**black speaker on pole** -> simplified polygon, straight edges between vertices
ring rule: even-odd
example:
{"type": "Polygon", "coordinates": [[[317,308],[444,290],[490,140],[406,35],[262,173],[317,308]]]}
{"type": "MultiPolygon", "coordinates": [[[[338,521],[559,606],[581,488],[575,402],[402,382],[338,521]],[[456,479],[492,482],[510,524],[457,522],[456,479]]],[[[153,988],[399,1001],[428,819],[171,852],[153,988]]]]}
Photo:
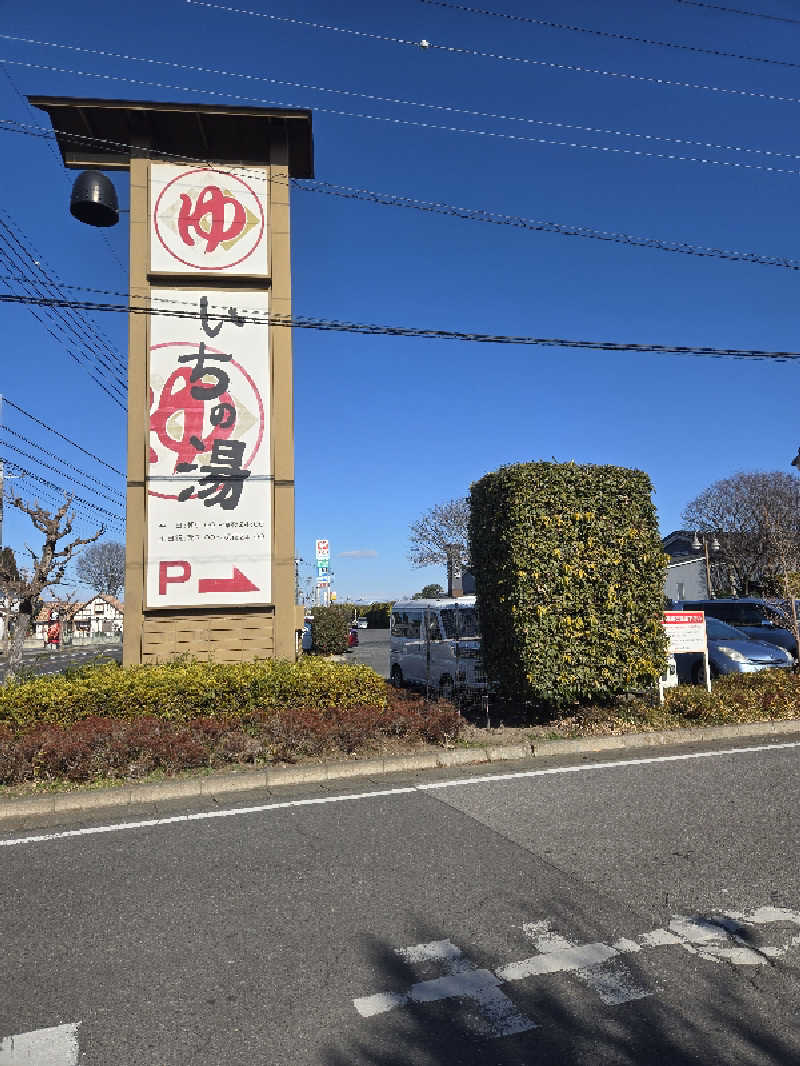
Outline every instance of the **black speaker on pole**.
{"type": "Polygon", "coordinates": [[[79,221],[97,227],[111,227],[119,221],[119,209],[116,191],[110,179],[99,170],[87,170],[78,175],[73,187],[70,204],[70,212],[79,221]]]}

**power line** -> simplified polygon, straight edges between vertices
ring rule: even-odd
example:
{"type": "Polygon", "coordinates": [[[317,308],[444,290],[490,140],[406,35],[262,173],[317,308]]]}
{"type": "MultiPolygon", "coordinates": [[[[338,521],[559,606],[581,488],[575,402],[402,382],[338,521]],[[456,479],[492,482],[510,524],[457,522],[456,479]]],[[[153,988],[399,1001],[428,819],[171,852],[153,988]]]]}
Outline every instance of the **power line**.
{"type": "MultiPolygon", "coordinates": [[[[86,369],[89,376],[114,402],[124,409],[124,406],[116,395],[110,391],[106,384],[90,369],[91,365],[84,357],[76,353],[72,343],[68,337],[54,331],[45,319],[35,311],[31,312],[53,339],[63,346],[70,357],[78,366],[82,366],[86,369]]],[[[18,273],[13,276],[13,280],[19,283],[30,292],[41,295],[42,290],[24,278],[20,278],[18,273]]],[[[9,258],[0,246],[0,255],[9,267],[13,270],[15,266],[14,258],[9,258]]],[[[54,315],[54,324],[58,327],[64,326],[59,315],[54,315]]]]}
{"type": "MultiPolygon", "coordinates": [[[[688,355],[719,358],[762,359],[783,362],[800,360],[800,351],[718,348],[707,346],[683,346],[642,343],[581,340],[559,338],[489,334],[418,327],[390,326],[313,318],[309,316],[265,314],[254,309],[241,308],[236,311],[245,321],[255,324],[369,335],[379,335],[412,338],[449,340],[508,345],[535,346],[622,352],[688,355]]],[[[165,308],[83,301],[67,301],[70,305],[97,312],[101,311],[165,316],[186,319],[200,320],[201,311],[171,310],[165,308]]],[[[0,303],[24,302],[32,298],[0,294],[0,303]]],[[[224,318],[223,313],[210,319],[224,318]]]]}
{"type": "MultiPolygon", "coordinates": [[[[48,325],[44,318],[38,314],[35,310],[31,309],[31,313],[40,323],[49,335],[56,341],[63,345],[70,356],[77,365],[81,365],[79,360],[69,346],[65,344],[63,338],[58,336],[48,325]]],[[[124,405],[119,400],[91,371],[88,371],[89,376],[121,409],[125,409],[124,405]]]]}
{"type": "Polygon", "coordinates": [[[651,75],[643,75],[592,68],[576,64],[568,64],[525,57],[508,55],[425,41],[419,41],[379,34],[305,20],[281,16],[208,2],[208,0],[184,0],[189,4],[227,13],[257,17],[379,41],[457,55],[497,60],[547,68],[594,74],[599,76],[644,82],[665,86],[685,88],[737,96],[750,97],[782,102],[799,103],[798,99],[760,91],[730,88],[663,78],[651,75]]]}
{"type": "MultiPolygon", "coordinates": [[[[119,407],[125,408],[119,397],[125,397],[125,384],[105,354],[103,341],[85,317],[77,322],[75,313],[56,309],[48,316],[60,332],[54,332],[40,316],[34,312],[35,316],[55,340],[63,346],[76,365],[81,365],[95,382],[119,407]]],[[[11,218],[0,208],[0,235],[5,235],[6,245],[0,245],[0,255],[14,274],[14,280],[25,289],[40,296],[48,290],[52,293],[63,291],[57,282],[51,278],[31,252],[29,239],[20,237],[12,227],[11,218]]]]}
{"type": "Polygon", "coordinates": [[[633,235],[621,232],[599,230],[581,225],[571,225],[548,220],[539,220],[481,209],[464,207],[435,201],[426,201],[394,194],[318,181],[294,181],[295,188],[302,191],[323,193],[333,196],[386,206],[406,208],[468,221],[507,226],[536,232],[551,232],[566,236],[573,236],[687,255],[778,267],[795,271],[800,270],[800,260],[739,250],[724,249],[687,242],[633,235]]]}
{"type": "MultiPolygon", "coordinates": [[[[27,270],[27,276],[23,279],[31,285],[44,285],[58,292],[63,283],[52,267],[43,266],[43,257],[33,247],[31,240],[21,229],[17,222],[17,231],[8,212],[0,208],[0,227],[5,231],[11,242],[7,249],[21,268],[27,270]]],[[[112,342],[101,334],[93,323],[85,317],[74,323],[73,317],[64,319],[65,323],[80,341],[88,334],[87,347],[104,372],[124,388],[125,383],[120,374],[121,357],[117,354],[115,363],[107,353],[114,351],[112,342]]]]}
{"type": "MultiPolygon", "coordinates": [[[[60,476],[65,476],[64,472],[35,456],[6,441],[1,441],[0,446],[5,450],[9,449],[19,455],[60,476]]],[[[84,484],[74,477],[67,475],[68,479],[83,489],[93,493],[98,496],[107,500],[116,506],[120,506],[119,502],[106,494],[94,489],[89,485],[84,484]]]]}
{"type": "Polygon", "coordinates": [[[114,513],[80,496],[69,492],[62,487],[34,473],[13,460],[9,461],[5,460],[6,464],[12,469],[21,471],[28,477],[50,488],[69,496],[95,511],[107,516],[119,523],[122,515],[118,512],[114,513]]]}
{"type": "Polygon", "coordinates": [[[58,437],[66,443],[80,451],[88,457],[94,460],[120,476],[125,476],[122,471],[111,465],[105,460],[84,448],[76,442],[49,425],[48,425],[4,395],[3,396],[3,404],[12,408],[24,416],[44,429],[58,437]]]}
{"type": "MultiPolygon", "coordinates": [[[[795,271],[800,269],[800,261],[787,256],[777,256],[743,250],[725,249],[690,242],[627,234],[623,232],[600,230],[578,224],[569,224],[510,215],[481,208],[471,208],[342,185],[322,181],[291,179],[290,183],[296,189],[385,206],[400,207],[457,218],[461,220],[508,226],[533,231],[549,232],[693,256],[771,266],[795,271]]],[[[54,138],[59,131],[0,118],[0,129],[3,123],[13,123],[15,128],[6,131],[32,136],[54,138]]],[[[129,144],[98,137],[69,133],[70,137],[89,143],[100,149],[110,151],[131,148],[129,144]]],[[[105,295],[127,296],[121,291],[64,284],[62,288],[105,295]]],[[[185,162],[208,163],[204,158],[182,155],[173,157],[185,162]]]]}
{"type": "Polygon", "coordinates": [[[68,467],[71,473],[73,469],[81,476],[107,490],[124,501],[125,497],[123,493],[79,468],[70,466],[68,462],[56,454],[43,447],[40,442],[31,440],[9,426],[0,425],[0,432],[9,434],[38,450],[62,465],[68,467]]]}
{"type": "MultiPolygon", "coordinates": [[[[7,441],[2,443],[2,447],[9,448],[18,454],[59,475],[67,478],[84,489],[97,495],[118,506],[125,500],[120,493],[115,493],[116,499],[104,491],[99,490],[80,480],[72,473],[63,471],[32,454],[7,441]]],[[[0,427],[0,433],[8,433],[19,436],[7,427],[0,427]]],[[[64,461],[52,456],[64,466],[64,461]]],[[[34,447],[38,447],[35,443],[25,441],[34,447]]],[[[52,455],[52,453],[44,452],[44,449],[40,449],[45,454],[52,455]]]]}
{"type": "MultiPolygon", "coordinates": [[[[396,117],[354,112],[315,106],[314,111],[342,117],[381,122],[391,125],[478,136],[483,138],[496,139],[604,153],[698,164],[724,168],[754,170],[800,177],[800,170],[739,161],[722,160],[616,146],[587,144],[492,130],[475,129],[396,117]]],[[[31,68],[109,81],[115,81],[161,89],[218,97],[245,103],[294,108],[300,105],[203,88],[198,88],[119,75],[103,74],[22,61],[0,58],[0,62],[31,68]]],[[[790,101],[800,104],[800,97],[790,101]]]]}
{"type": "MultiPolygon", "coordinates": [[[[14,475],[18,479],[14,484],[20,486],[20,491],[9,488],[4,489],[4,503],[11,506],[15,497],[33,496],[37,503],[40,498],[57,506],[61,506],[64,502],[64,491],[60,493],[46,486],[39,483],[32,486],[26,483],[32,479],[26,474],[14,475]]],[[[96,529],[96,518],[90,515],[84,510],[73,503],[69,506],[75,515],[74,527],[78,530],[81,526],[85,529],[91,528],[96,529]]],[[[122,522],[113,522],[109,519],[109,527],[113,527],[121,531],[123,530],[122,522]]],[[[14,469],[21,469],[12,464],[8,464],[14,469]]]]}
{"type": "MultiPolygon", "coordinates": [[[[58,49],[179,70],[284,86],[328,94],[332,94],[378,102],[480,118],[511,122],[653,141],[797,160],[800,154],[745,146],[724,144],[694,139],[592,126],[546,119],[477,110],[446,104],[425,102],[399,97],[392,97],[351,89],[333,88],[315,84],[202,66],[157,58],[139,56],[59,42],[55,42],[0,33],[0,39],[42,47],[58,49]]],[[[426,3],[435,3],[439,0],[420,0],[426,3]]]]}
{"type": "Polygon", "coordinates": [[[730,7],[704,2],[701,0],[675,0],[675,2],[690,6],[692,6],[745,16],[780,22],[800,25],[800,19],[797,19],[730,7]]]}
{"type": "Polygon", "coordinates": [[[433,6],[486,16],[562,30],[629,42],[687,51],[698,54],[737,59],[752,62],[795,68],[800,67],[800,63],[769,57],[761,57],[680,43],[657,40],[632,34],[609,31],[558,22],[536,17],[520,15],[475,7],[446,0],[420,0],[420,2],[433,6]]]}
{"type": "MultiPolygon", "coordinates": [[[[20,90],[7,67],[3,67],[3,72],[13,91],[20,100],[27,113],[34,114],[34,109],[27,98],[20,90]]],[[[114,248],[105,231],[101,231],[100,235],[112,257],[120,268],[125,278],[127,278],[127,269],[114,248]]],[[[57,149],[51,142],[50,147],[59,167],[60,172],[63,176],[68,186],[71,187],[71,182],[69,176],[61,167],[62,162],[57,149]]]]}

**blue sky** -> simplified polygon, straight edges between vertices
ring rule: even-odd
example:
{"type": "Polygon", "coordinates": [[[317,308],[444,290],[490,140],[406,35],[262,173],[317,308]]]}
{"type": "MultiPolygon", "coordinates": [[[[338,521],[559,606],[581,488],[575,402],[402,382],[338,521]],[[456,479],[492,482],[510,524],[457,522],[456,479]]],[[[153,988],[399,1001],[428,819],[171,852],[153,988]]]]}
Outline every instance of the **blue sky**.
{"type": "MultiPolygon", "coordinates": [[[[794,137],[800,104],[745,94],[800,98],[800,70],[534,25],[406,0],[380,5],[352,0],[256,0],[241,9],[361,31],[359,36],[170,0],[124,5],[78,0],[67,6],[48,1],[34,5],[0,2],[3,34],[433,105],[618,131],[595,133],[325,92],[1,40],[0,117],[46,126],[19,93],[234,103],[239,99],[314,109],[316,176],[324,181],[528,218],[779,257],[800,256],[797,220],[800,160],[763,152],[800,153],[794,137]],[[381,36],[743,92],[724,93],[391,43],[381,36]],[[114,80],[114,76],[186,87],[194,92],[114,80]],[[634,154],[630,150],[716,161],[704,163],[634,154]],[[337,115],[323,109],[369,114],[388,121],[337,115]],[[717,148],[653,139],[670,138],[729,146],[717,148]],[[593,148],[534,143],[537,137],[593,148]]],[[[295,330],[296,552],[311,561],[315,537],[330,539],[338,598],[391,599],[445,577],[440,569],[414,570],[407,561],[409,525],[429,507],[467,493],[471,482],[503,463],[552,458],[638,467],[651,475],[662,532],[680,527],[684,505],[711,482],[740,470],[787,469],[798,448],[797,364],[411,339],[295,330]]],[[[777,350],[799,350],[797,271],[486,224],[343,199],[297,188],[293,192],[293,291],[295,312],[316,317],[495,334],[777,350]]],[[[119,290],[127,286],[127,225],[99,234],[68,215],[69,175],[44,140],[0,130],[4,149],[0,182],[3,210],[49,269],[70,285],[119,290]]],[[[1,305],[5,349],[0,392],[120,469],[125,465],[125,416],[23,306],[1,305]]],[[[663,0],[495,0],[498,11],[706,49],[795,61],[800,27],[663,0]]],[[[5,406],[2,421],[119,490],[124,482],[5,406]]],[[[104,314],[91,319],[124,358],[128,338],[124,315],[104,314]]],[[[18,548],[31,536],[23,521],[7,508],[4,542],[18,548]]],[[[758,10],[792,18],[798,9],[787,0],[759,0],[758,10]]],[[[123,208],[129,202],[125,176],[114,175],[123,208]]],[[[0,291],[21,291],[17,280],[0,283],[0,291]]],[[[61,485],[69,476],[39,471],[61,485]]]]}

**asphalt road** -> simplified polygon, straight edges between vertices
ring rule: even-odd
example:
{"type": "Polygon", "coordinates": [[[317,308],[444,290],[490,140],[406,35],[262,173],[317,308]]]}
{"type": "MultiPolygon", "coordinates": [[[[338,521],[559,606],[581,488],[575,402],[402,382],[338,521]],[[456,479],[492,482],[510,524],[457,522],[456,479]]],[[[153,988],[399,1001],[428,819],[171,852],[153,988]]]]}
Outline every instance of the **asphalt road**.
{"type": "Polygon", "coordinates": [[[384,678],[389,679],[389,658],[390,638],[388,629],[358,630],[359,640],[359,645],[346,653],[346,661],[362,663],[371,667],[384,678]]]}
{"type": "Polygon", "coordinates": [[[0,833],[0,937],[4,959],[0,995],[0,1066],[135,1066],[510,1066],[582,1064],[793,1064],[800,1062],[800,870],[798,866],[800,745],[784,742],[762,750],[676,749],[623,758],[540,760],[510,772],[463,771],[243,796],[239,805],[177,805],[0,833]]]}
{"type": "MultiPolygon", "coordinates": [[[[70,667],[84,665],[99,659],[112,659],[121,663],[122,650],[120,641],[107,644],[64,646],[58,650],[52,649],[26,649],[23,653],[23,664],[25,671],[29,670],[37,675],[58,673],[70,667]]],[[[0,656],[0,680],[4,679],[8,671],[8,656],[0,656]]]]}

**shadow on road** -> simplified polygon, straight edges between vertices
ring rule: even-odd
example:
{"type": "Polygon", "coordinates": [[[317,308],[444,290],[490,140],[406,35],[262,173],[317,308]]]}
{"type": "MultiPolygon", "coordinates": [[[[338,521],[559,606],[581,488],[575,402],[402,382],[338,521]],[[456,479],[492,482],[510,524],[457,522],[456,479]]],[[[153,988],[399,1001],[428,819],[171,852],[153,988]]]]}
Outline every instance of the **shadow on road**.
{"type": "MultiPolygon", "coordinates": [[[[702,960],[678,947],[672,957],[650,955],[641,966],[633,955],[624,957],[632,981],[650,993],[645,998],[607,1005],[572,973],[547,974],[502,985],[496,990],[509,1001],[509,1035],[495,1035],[503,1025],[503,1004],[480,1002],[480,997],[444,998],[428,1002],[404,1002],[394,1008],[359,1019],[362,1034],[345,1046],[330,1047],[320,1058],[328,1066],[593,1066],[796,1066],[800,1059],[800,1035],[797,1028],[797,972],[783,968],[776,976],[774,966],[742,967],[702,960]]],[[[364,943],[378,977],[374,989],[402,996],[418,981],[436,981],[447,969],[446,963],[406,959],[392,947],[368,939],[364,943]]],[[[420,943],[447,942],[443,933],[419,928],[420,943]]],[[[464,959],[474,960],[490,969],[492,964],[465,948],[464,959]]]]}

